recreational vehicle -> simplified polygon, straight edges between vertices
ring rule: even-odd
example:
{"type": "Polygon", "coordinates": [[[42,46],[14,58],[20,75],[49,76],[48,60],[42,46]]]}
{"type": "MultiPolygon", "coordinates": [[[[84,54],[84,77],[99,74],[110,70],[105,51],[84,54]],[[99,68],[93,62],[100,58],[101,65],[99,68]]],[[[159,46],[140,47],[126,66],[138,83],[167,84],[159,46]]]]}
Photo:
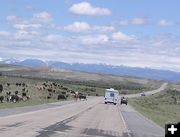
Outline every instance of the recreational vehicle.
{"type": "Polygon", "coordinates": [[[105,104],[109,103],[113,103],[115,106],[118,102],[118,98],[119,94],[118,90],[115,90],[112,88],[108,89],[106,89],[105,92],[105,97],[104,95],[105,99],[105,104]]]}

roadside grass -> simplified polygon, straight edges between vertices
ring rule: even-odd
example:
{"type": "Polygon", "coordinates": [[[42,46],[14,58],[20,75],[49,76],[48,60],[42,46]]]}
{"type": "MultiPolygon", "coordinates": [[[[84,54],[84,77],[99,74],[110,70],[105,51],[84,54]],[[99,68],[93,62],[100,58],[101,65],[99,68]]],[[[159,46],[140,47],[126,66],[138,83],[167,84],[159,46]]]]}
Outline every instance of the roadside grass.
{"type": "Polygon", "coordinates": [[[139,78],[127,77],[115,76],[111,75],[97,74],[87,73],[75,71],[58,70],[58,71],[35,69],[21,67],[15,66],[0,66],[0,70],[2,74],[0,77],[0,82],[3,86],[3,90],[0,96],[5,96],[5,102],[0,104],[0,109],[4,108],[8,108],[25,106],[29,106],[53,102],[58,102],[57,98],[59,94],[64,94],[63,92],[67,92],[65,94],[68,95],[68,100],[73,100],[73,95],[71,95],[70,91],[77,91],[85,95],[92,96],[104,96],[105,88],[113,88],[117,90],[122,94],[131,94],[158,88],[162,82],[158,81],[151,80],[139,78]],[[10,91],[13,94],[15,94],[15,91],[18,91],[18,96],[22,94],[22,87],[16,86],[16,83],[25,83],[28,85],[25,90],[28,90],[27,95],[30,96],[30,100],[26,101],[20,101],[16,103],[6,102],[6,97],[7,97],[6,93],[10,91]],[[38,87],[42,87],[43,83],[47,82],[50,83],[55,82],[60,85],[68,89],[68,90],[54,88],[51,90],[55,90],[55,93],[49,94],[48,89],[38,90],[38,87]],[[10,83],[10,86],[7,86],[7,83],[10,83]],[[46,99],[50,96],[50,99],[46,99]]]}
{"type": "Polygon", "coordinates": [[[180,91],[175,94],[174,91],[170,89],[168,89],[163,92],[156,94],[152,95],[154,96],[145,97],[141,97],[129,99],[129,101],[130,105],[134,107],[135,109],[141,113],[146,117],[152,120],[163,128],[166,123],[179,122],[180,120],[180,104],[176,104],[174,98],[175,95],[177,96],[180,95],[180,91]]]}
{"type": "Polygon", "coordinates": [[[49,103],[57,102],[57,100],[30,100],[26,101],[20,101],[15,103],[11,102],[0,103],[0,109],[12,108],[19,107],[31,106],[38,105],[42,104],[49,103]]]}

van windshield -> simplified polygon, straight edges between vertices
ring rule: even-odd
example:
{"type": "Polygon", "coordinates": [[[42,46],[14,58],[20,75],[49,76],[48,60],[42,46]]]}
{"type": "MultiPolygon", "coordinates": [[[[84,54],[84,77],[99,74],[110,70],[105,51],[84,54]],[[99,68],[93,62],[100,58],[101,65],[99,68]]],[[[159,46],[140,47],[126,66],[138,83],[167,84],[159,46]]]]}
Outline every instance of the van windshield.
{"type": "Polygon", "coordinates": [[[110,93],[110,97],[114,97],[114,93],[110,93]]]}

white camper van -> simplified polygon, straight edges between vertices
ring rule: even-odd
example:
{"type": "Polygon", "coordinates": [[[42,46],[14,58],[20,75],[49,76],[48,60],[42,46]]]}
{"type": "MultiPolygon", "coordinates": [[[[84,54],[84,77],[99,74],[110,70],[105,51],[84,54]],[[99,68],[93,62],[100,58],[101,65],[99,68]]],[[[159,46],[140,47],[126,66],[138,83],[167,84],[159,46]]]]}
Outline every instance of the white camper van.
{"type": "Polygon", "coordinates": [[[105,104],[109,103],[113,103],[115,106],[118,102],[118,98],[119,94],[118,90],[115,90],[112,88],[108,89],[106,89],[105,92],[105,104]]]}

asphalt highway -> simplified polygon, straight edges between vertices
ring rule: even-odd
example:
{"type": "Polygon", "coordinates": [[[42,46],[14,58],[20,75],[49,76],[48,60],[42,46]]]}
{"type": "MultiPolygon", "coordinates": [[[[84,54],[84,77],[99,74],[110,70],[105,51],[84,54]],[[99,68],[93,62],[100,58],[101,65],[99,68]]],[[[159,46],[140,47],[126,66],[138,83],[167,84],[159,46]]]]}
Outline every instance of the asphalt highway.
{"type": "MultiPolygon", "coordinates": [[[[17,108],[11,109],[4,109],[0,110],[0,136],[3,137],[164,137],[164,130],[156,124],[150,120],[146,118],[136,111],[129,105],[124,105],[116,104],[118,105],[108,104],[104,104],[104,97],[93,97],[95,98],[90,98],[86,101],[68,101],[53,103],[46,104],[34,106],[17,108]]],[[[161,91],[168,85],[165,82],[159,89],[152,91],[147,92],[147,96],[161,91]]],[[[136,96],[140,96],[137,93],[136,96]]],[[[132,96],[135,97],[135,95],[132,96]]]]}

